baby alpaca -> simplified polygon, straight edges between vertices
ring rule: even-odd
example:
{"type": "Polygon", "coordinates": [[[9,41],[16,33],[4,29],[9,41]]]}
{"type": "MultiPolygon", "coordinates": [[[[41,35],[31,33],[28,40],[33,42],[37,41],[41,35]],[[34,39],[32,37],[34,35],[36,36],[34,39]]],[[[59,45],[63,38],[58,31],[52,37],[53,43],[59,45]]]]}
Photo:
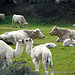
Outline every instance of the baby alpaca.
{"type": "Polygon", "coordinates": [[[24,40],[19,40],[16,45],[16,49],[15,50],[13,49],[3,41],[1,39],[0,42],[0,59],[4,60],[2,59],[6,60],[8,67],[12,62],[12,58],[15,57],[19,57],[23,51],[25,45],[24,40]]]}
{"type": "Polygon", "coordinates": [[[65,41],[64,39],[63,46],[75,46],[75,40],[71,39],[66,39],[65,41]]]}
{"type": "Polygon", "coordinates": [[[48,48],[55,48],[57,45],[58,44],[52,43],[45,43],[44,45],[48,48]]]}
{"type": "Polygon", "coordinates": [[[53,75],[52,62],[52,55],[49,49],[44,45],[39,45],[35,47],[32,49],[33,45],[33,40],[31,38],[27,38],[26,40],[25,38],[26,48],[26,52],[30,57],[31,55],[32,60],[33,58],[33,63],[35,67],[36,71],[39,71],[39,63],[42,58],[42,61],[44,65],[45,70],[45,74],[48,75],[47,63],[48,63],[51,70],[51,75],[53,75]]]}

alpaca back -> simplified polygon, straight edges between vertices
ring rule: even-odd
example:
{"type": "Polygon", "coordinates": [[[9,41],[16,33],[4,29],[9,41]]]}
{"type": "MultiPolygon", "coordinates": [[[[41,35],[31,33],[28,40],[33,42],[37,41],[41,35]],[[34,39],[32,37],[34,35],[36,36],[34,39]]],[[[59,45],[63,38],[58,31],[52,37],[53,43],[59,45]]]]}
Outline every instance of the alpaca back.
{"type": "Polygon", "coordinates": [[[42,57],[43,55],[47,57],[52,55],[51,54],[51,53],[49,49],[44,45],[40,45],[35,47],[31,50],[31,57],[33,58],[37,57],[38,59],[42,59],[42,57]]]}

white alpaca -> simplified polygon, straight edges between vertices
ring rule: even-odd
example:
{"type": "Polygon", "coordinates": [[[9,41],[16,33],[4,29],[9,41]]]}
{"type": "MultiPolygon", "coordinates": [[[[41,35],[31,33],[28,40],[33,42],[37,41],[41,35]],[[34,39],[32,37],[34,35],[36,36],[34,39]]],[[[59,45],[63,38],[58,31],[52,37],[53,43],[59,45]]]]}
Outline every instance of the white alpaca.
{"type": "Polygon", "coordinates": [[[12,25],[13,29],[15,25],[16,29],[17,27],[16,23],[20,23],[21,24],[20,28],[23,28],[24,25],[25,29],[28,24],[26,21],[26,20],[23,15],[18,15],[14,14],[12,18],[12,25]]]}
{"type": "Polygon", "coordinates": [[[57,45],[58,44],[52,43],[45,43],[44,45],[48,48],[55,48],[57,45]]]}
{"type": "Polygon", "coordinates": [[[27,38],[26,40],[25,38],[26,46],[26,51],[29,56],[31,56],[32,60],[33,58],[33,63],[35,67],[36,71],[39,71],[39,63],[42,58],[42,61],[44,65],[45,70],[45,74],[48,75],[47,63],[48,63],[51,70],[51,75],[53,75],[52,62],[52,55],[49,49],[44,45],[39,45],[35,47],[32,49],[33,45],[33,40],[31,38],[27,38]]]}
{"type": "Polygon", "coordinates": [[[15,57],[19,57],[23,51],[25,45],[24,40],[19,40],[16,45],[16,49],[15,50],[13,49],[3,41],[1,39],[0,42],[0,59],[5,60],[6,60],[8,67],[12,62],[12,58],[15,57]]]}
{"type": "Polygon", "coordinates": [[[66,39],[65,41],[64,39],[63,46],[75,46],[75,40],[71,39],[66,39]]]}

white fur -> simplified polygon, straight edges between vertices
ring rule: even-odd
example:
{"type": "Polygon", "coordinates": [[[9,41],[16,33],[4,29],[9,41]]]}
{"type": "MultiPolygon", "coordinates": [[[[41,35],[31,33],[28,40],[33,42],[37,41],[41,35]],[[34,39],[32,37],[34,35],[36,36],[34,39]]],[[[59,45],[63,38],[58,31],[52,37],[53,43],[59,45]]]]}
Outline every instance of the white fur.
{"type": "Polygon", "coordinates": [[[75,40],[71,39],[66,39],[65,41],[64,39],[63,46],[75,46],[75,40]]]}
{"type": "Polygon", "coordinates": [[[6,60],[6,61],[9,66],[11,62],[12,64],[12,58],[15,57],[19,57],[23,51],[25,45],[24,40],[19,40],[16,45],[16,49],[15,50],[5,43],[4,41],[0,40],[0,59],[6,60]]]}
{"type": "Polygon", "coordinates": [[[59,3],[64,2],[73,1],[75,0],[55,0],[55,3],[59,3]]]}
{"type": "Polygon", "coordinates": [[[19,3],[15,0],[13,0],[14,3],[19,3]]]}
{"type": "Polygon", "coordinates": [[[71,26],[75,27],[75,23],[71,26]]]}
{"type": "Polygon", "coordinates": [[[3,19],[5,18],[5,14],[0,14],[0,18],[3,19]]]}
{"type": "Polygon", "coordinates": [[[25,29],[27,24],[28,26],[28,24],[25,19],[24,16],[20,15],[18,15],[14,14],[12,18],[12,26],[13,28],[15,24],[16,29],[17,27],[16,23],[20,23],[21,24],[20,29],[22,26],[22,29],[24,25],[25,29]]]}
{"type": "Polygon", "coordinates": [[[5,41],[7,43],[11,43],[15,45],[16,45],[16,43],[19,39],[32,38],[32,39],[39,38],[44,38],[44,36],[40,30],[41,29],[36,29],[34,30],[20,30],[16,31],[6,32],[4,34],[0,35],[0,39],[5,41]]]}
{"type": "Polygon", "coordinates": [[[45,74],[48,75],[47,63],[48,63],[51,70],[51,75],[53,75],[52,62],[52,55],[49,49],[44,45],[39,45],[35,47],[32,49],[33,45],[33,40],[29,38],[25,39],[27,45],[26,46],[26,51],[29,56],[31,56],[32,60],[33,58],[33,63],[35,67],[36,71],[39,71],[39,63],[42,58],[42,61],[44,65],[45,70],[45,74]]]}
{"type": "Polygon", "coordinates": [[[52,43],[45,43],[44,45],[48,48],[55,48],[57,45],[58,44],[52,43]]]}
{"type": "Polygon", "coordinates": [[[55,3],[60,3],[60,1],[59,0],[55,0],[55,3]]]}

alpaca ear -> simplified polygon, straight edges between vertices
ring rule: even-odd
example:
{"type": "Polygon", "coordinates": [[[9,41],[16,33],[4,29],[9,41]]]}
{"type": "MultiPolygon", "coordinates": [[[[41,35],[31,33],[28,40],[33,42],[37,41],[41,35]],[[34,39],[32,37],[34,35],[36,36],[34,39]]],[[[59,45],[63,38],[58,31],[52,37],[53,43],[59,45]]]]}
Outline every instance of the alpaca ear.
{"type": "Polygon", "coordinates": [[[36,31],[37,32],[41,31],[37,28],[36,31]]]}
{"type": "Polygon", "coordinates": [[[58,30],[58,27],[56,25],[55,28],[56,29],[58,30]]]}
{"type": "Polygon", "coordinates": [[[22,43],[24,43],[24,39],[23,38],[22,43]]]}
{"type": "Polygon", "coordinates": [[[56,24],[55,26],[52,27],[57,28],[56,24]]]}

